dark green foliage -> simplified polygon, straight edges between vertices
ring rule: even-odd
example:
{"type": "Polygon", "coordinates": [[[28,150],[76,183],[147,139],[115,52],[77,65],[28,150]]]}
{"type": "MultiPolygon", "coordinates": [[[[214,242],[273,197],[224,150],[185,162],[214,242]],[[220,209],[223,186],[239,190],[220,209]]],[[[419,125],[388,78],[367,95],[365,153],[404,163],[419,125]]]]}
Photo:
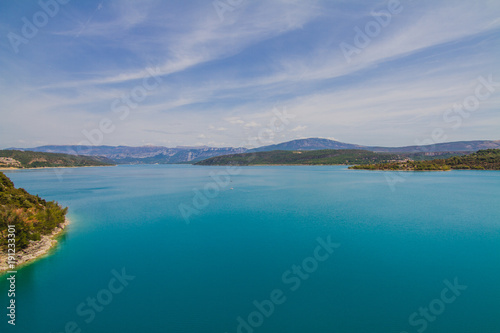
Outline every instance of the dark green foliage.
{"type": "MultiPolygon", "coordinates": [[[[84,156],[54,153],[48,153],[27,151],[9,150],[0,150],[0,158],[12,158],[20,163],[22,168],[58,167],[71,167],[94,166],[106,166],[115,164],[112,161],[106,158],[97,156],[84,156]]],[[[0,161],[0,167],[6,167],[13,166],[4,162],[0,161]]]]}
{"type": "Polygon", "coordinates": [[[411,161],[365,165],[354,166],[350,169],[383,170],[402,170],[425,171],[444,171],[453,169],[458,170],[500,170],[500,149],[479,150],[478,152],[463,156],[456,156],[445,159],[436,159],[429,161],[411,161]]]}
{"type": "Polygon", "coordinates": [[[64,222],[67,208],[63,208],[54,201],[48,202],[36,195],[31,195],[22,188],[16,189],[10,179],[0,171],[0,250],[5,250],[7,242],[7,233],[8,225],[15,225],[16,243],[16,249],[20,250],[28,246],[30,240],[40,240],[41,235],[50,234],[52,230],[64,222]]]}
{"type": "Polygon", "coordinates": [[[400,156],[396,154],[384,153],[377,153],[358,149],[332,150],[299,151],[271,151],[251,153],[229,155],[214,157],[195,163],[197,165],[236,165],[240,166],[249,165],[328,165],[351,164],[364,164],[377,163],[395,160],[400,160],[400,156]]]}

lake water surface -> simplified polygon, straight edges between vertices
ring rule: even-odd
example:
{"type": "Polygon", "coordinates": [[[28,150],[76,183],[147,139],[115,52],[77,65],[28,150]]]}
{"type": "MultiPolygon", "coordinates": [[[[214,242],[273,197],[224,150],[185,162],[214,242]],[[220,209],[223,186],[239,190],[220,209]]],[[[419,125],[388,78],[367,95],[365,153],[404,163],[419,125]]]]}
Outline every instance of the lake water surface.
{"type": "Polygon", "coordinates": [[[166,165],[92,168],[27,170],[6,173],[17,186],[68,207],[72,224],[53,254],[19,270],[17,277],[17,326],[7,325],[7,282],[4,275],[0,282],[1,332],[84,332],[101,333],[118,332],[291,333],[329,332],[334,333],[466,332],[499,333],[500,327],[500,171],[472,171],[391,173],[349,170],[344,166],[244,167],[228,178],[214,179],[211,175],[225,173],[226,168],[166,165]]]}

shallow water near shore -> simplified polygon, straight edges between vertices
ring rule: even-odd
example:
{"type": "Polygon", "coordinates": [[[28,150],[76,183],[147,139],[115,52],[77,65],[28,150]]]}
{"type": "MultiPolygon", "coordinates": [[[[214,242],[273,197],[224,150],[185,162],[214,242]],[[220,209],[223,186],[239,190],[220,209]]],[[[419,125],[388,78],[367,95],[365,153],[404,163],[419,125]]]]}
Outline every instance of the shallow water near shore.
{"type": "Polygon", "coordinates": [[[500,171],[478,171],[422,172],[400,174],[349,169],[345,166],[281,166],[240,168],[238,174],[214,179],[211,175],[225,173],[225,167],[199,167],[187,165],[147,165],[69,169],[62,173],[53,169],[5,171],[17,186],[69,207],[70,226],[53,254],[18,270],[16,284],[16,328],[7,324],[7,280],[0,280],[1,332],[64,332],[67,325],[75,325],[84,332],[219,332],[305,332],[373,333],[428,332],[497,332],[500,327],[500,171]],[[178,206],[192,213],[187,224],[178,206]],[[331,241],[335,246],[324,246],[331,241]]]}

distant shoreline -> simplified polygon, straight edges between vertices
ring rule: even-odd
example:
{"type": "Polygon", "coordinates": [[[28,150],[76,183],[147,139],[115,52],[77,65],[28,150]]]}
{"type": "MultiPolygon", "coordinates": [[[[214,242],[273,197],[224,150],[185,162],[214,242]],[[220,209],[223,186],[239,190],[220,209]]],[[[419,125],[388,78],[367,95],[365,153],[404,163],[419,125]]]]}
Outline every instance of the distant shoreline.
{"type": "MultiPolygon", "coordinates": [[[[57,238],[64,234],[68,225],[70,224],[70,220],[65,217],[65,221],[53,230],[51,234],[43,235],[39,241],[30,241],[30,245],[26,248],[22,250],[16,251],[15,258],[16,256],[16,265],[13,270],[15,271],[24,266],[32,263],[48,254],[48,252],[58,244],[57,238]]],[[[0,275],[4,274],[7,271],[11,270],[8,265],[8,254],[0,251],[0,275]]]]}
{"type": "Polygon", "coordinates": [[[91,166],[61,166],[45,167],[41,167],[21,168],[12,168],[0,167],[0,170],[3,171],[22,170],[33,170],[40,169],[67,168],[77,168],[96,167],[113,167],[118,165],[93,165],[91,166]]]}

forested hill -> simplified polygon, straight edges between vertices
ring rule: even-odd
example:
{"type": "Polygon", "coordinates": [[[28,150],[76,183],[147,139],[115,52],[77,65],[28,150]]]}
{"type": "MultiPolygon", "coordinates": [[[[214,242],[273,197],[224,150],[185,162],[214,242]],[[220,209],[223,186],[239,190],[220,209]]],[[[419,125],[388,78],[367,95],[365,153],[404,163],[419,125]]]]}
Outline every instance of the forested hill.
{"type": "Polygon", "coordinates": [[[0,252],[5,252],[7,244],[7,233],[8,225],[15,225],[16,245],[16,250],[20,250],[26,248],[29,244],[30,240],[40,240],[42,235],[50,234],[55,228],[65,221],[65,215],[68,208],[63,208],[54,201],[48,202],[36,195],[32,195],[22,188],[16,189],[10,179],[0,171],[0,252]]]}
{"type": "Polygon", "coordinates": [[[443,171],[455,169],[456,170],[500,170],[500,149],[488,149],[486,150],[479,150],[478,152],[463,156],[456,156],[445,159],[436,159],[429,161],[412,161],[410,160],[402,162],[381,163],[369,165],[352,166],[351,169],[384,170],[425,171],[443,171]]]}
{"type": "Polygon", "coordinates": [[[114,165],[114,162],[104,157],[96,156],[84,156],[55,153],[48,153],[27,151],[9,150],[0,150],[0,168],[28,168],[51,167],[72,167],[95,166],[105,166],[114,165]]]}
{"type": "Polygon", "coordinates": [[[342,150],[325,150],[303,151],[284,151],[282,150],[229,155],[214,157],[195,163],[195,165],[236,165],[240,166],[249,165],[327,165],[350,164],[367,164],[401,160],[400,156],[396,154],[384,153],[376,153],[368,151],[356,149],[346,149],[342,150]]]}

